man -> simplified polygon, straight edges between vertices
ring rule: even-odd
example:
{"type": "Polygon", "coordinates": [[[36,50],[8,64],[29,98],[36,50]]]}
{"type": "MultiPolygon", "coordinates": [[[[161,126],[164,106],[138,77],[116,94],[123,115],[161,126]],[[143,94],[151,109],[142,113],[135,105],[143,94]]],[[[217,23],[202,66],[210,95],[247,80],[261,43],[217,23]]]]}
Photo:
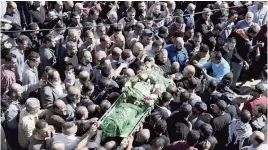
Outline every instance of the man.
{"type": "Polygon", "coordinates": [[[100,51],[108,52],[108,48],[109,49],[111,45],[111,41],[110,37],[106,36],[108,35],[104,35],[100,37],[100,43],[97,45],[96,45],[95,49],[92,53],[93,59],[93,61],[95,57],[96,59],[96,54],[100,51]]]}
{"type": "Polygon", "coordinates": [[[39,72],[41,76],[44,73],[46,65],[47,66],[55,66],[55,65],[57,61],[56,57],[57,55],[54,49],[54,48],[56,45],[56,39],[51,35],[47,35],[44,40],[45,45],[44,43],[39,49],[39,54],[41,59],[41,63],[39,69],[40,69],[39,72]]]}
{"type": "Polygon", "coordinates": [[[161,52],[162,48],[162,42],[159,40],[157,40],[153,42],[152,45],[152,49],[146,52],[146,55],[150,57],[154,57],[153,58],[158,54],[161,52]]]}
{"type": "Polygon", "coordinates": [[[94,35],[92,31],[90,30],[89,30],[85,32],[84,38],[84,42],[78,50],[78,57],[81,58],[82,53],[85,51],[89,51],[89,52],[93,51],[95,47],[94,40],[94,35]]]}
{"type": "Polygon", "coordinates": [[[46,85],[41,88],[41,92],[40,93],[41,97],[40,101],[41,101],[42,108],[48,108],[52,106],[54,101],[63,97],[64,97],[63,88],[62,88],[60,76],[57,70],[49,70],[48,73],[48,80],[46,85]]]}
{"type": "Polygon", "coordinates": [[[122,60],[121,57],[122,49],[121,49],[118,47],[114,47],[111,52],[111,54],[107,57],[111,62],[112,68],[115,69],[119,66],[117,65],[120,64],[122,60]]]}
{"type": "MultiPolygon", "coordinates": [[[[209,59],[209,47],[207,45],[203,44],[200,47],[199,51],[194,55],[193,55],[189,61],[189,64],[194,65],[196,62],[200,64],[205,64],[209,59]]],[[[196,77],[200,79],[202,78],[202,69],[201,69],[197,67],[195,67],[196,71],[195,76],[196,77]]]]}
{"type": "Polygon", "coordinates": [[[211,104],[210,106],[212,110],[212,114],[214,117],[211,121],[210,125],[211,124],[214,130],[214,135],[218,141],[218,143],[215,148],[216,149],[218,150],[225,149],[225,144],[227,143],[228,131],[228,125],[231,120],[231,115],[225,112],[227,106],[226,102],[222,100],[217,100],[215,104],[211,104]]]}
{"type": "Polygon", "coordinates": [[[250,140],[252,144],[253,145],[247,146],[242,148],[241,150],[256,150],[260,149],[260,150],[264,149],[263,150],[268,148],[268,145],[266,144],[264,144],[265,135],[261,132],[260,131],[256,131],[250,136],[250,140]]]}
{"type": "Polygon", "coordinates": [[[168,92],[163,92],[161,96],[161,98],[158,103],[157,105],[156,103],[156,109],[153,111],[159,111],[164,119],[166,119],[171,115],[171,111],[167,109],[167,107],[173,99],[172,95],[168,92]]]}
{"type": "Polygon", "coordinates": [[[90,74],[86,71],[81,71],[78,76],[78,80],[77,78],[74,84],[75,87],[81,90],[84,84],[88,81],[89,81],[90,78],[90,74]]]}
{"type": "Polygon", "coordinates": [[[138,41],[139,41],[141,34],[142,36],[142,31],[144,30],[145,26],[141,23],[137,23],[136,25],[135,23],[134,30],[135,31],[129,31],[131,32],[127,35],[126,40],[126,47],[128,48],[132,48],[133,45],[138,41]]]}
{"type": "MultiPolygon", "coordinates": [[[[118,16],[116,12],[117,11],[113,11],[111,10],[107,15],[107,21],[106,19],[105,24],[116,24],[118,21],[118,16]]],[[[107,35],[110,36],[113,34],[114,29],[115,25],[110,25],[112,26],[106,26],[107,30],[107,35]]]]}
{"type": "Polygon", "coordinates": [[[166,49],[162,49],[159,54],[155,56],[155,64],[159,66],[164,72],[168,74],[171,73],[171,64],[169,59],[168,58],[168,53],[166,49]]]}
{"type": "MultiPolygon", "coordinates": [[[[32,85],[39,84],[38,73],[37,67],[39,66],[40,61],[40,57],[38,53],[32,51],[28,56],[28,58],[26,62],[25,63],[22,75],[22,85],[26,85],[28,86],[32,85]]],[[[28,91],[26,92],[28,93],[24,92],[24,97],[27,99],[30,93],[30,92],[34,92],[32,91],[28,91]]],[[[37,90],[38,89],[33,89],[34,91],[37,90]]]]}
{"type": "Polygon", "coordinates": [[[180,37],[179,37],[175,39],[174,44],[173,46],[167,49],[168,51],[168,56],[172,64],[174,62],[179,62],[181,67],[181,69],[183,69],[186,62],[188,61],[189,57],[187,51],[184,47],[184,42],[182,38],[180,37]]]}
{"type": "Polygon", "coordinates": [[[147,13],[147,17],[152,17],[152,20],[154,20],[155,27],[158,28],[162,26],[164,26],[165,20],[163,19],[159,19],[162,18],[166,18],[169,14],[168,8],[167,7],[167,3],[163,2],[157,2],[152,5],[151,6],[148,10],[147,13]],[[164,11],[161,11],[161,6],[163,7],[164,11]]]}
{"type": "Polygon", "coordinates": [[[250,123],[253,129],[253,131],[257,130],[259,131],[263,129],[266,123],[267,117],[266,119],[265,113],[266,115],[266,107],[262,104],[259,104],[255,105],[255,106],[252,112],[252,121],[251,119],[250,123]]]}
{"type": "Polygon", "coordinates": [[[61,1],[57,1],[55,5],[54,4],[55,8],[53,10],[57,16],[62,16],[63,14],[63,2],[61,1]]]}
{"type": "Polygon", "coordinates": [[[136,136],[134,145],[132,146],[135,147],[141,147],[145,149],[150,147],[150,145],[148,144],[150,137],[150,130],[146,129],[143,129],[139,131],[136,136]]]}
{"type": "Polygon", "coordinates": [[[166,47],[166,40],[169,34],[168,28],[164,26],[162,26],[158,29],[158,33],[155,35],[155,39],[158,40],[160,40],[162,44],[163,47],[166,47]]]}
{"type": "Polygon", "coordinates": [[[78,61],[77,50],[78,52],[77,47],[77,43],[70,41],[69,40],[66,44],[66,53],[64,59],[64,64],[65,64],[64,66],[68,65],[66,64],[71,64],[75,67],[78,66],[78,61]]]}
{"type": "Polygon", "coordinates": [[[70,87],[69,87],[67,91],[66,102],[68,102],[67,106],[67,110],[69,115],[69,119],[74,119],[74,115],[75,109],[80,102],[81,95],[81,91],[77,88],[73,86],[72,86],[70,87]]]}
{"type": "Polygon", "coordinates": [[[169,26],[168,27],[168,31],[170,34],[168,35],[168,39],[166,40],[170,40],[170,38],[176,36],[176,34],[180,33],[178,34],[182,35],[183,35],[183,34],[185,31],[185,26],[186,26],[184,22],[182,17],[176,17],[173,23],[169,26]]]}
{"type": "Polygon", "coordinates": [[[5,62],[1,67],[1,94],[3,94],[11,84],[16,83],[16,79],[15,70],[17,62],[16,55],[15,55],[11,53],[9,53],[9,54],[5,56],[5,62]]]}
{"type": "Polygon", "coordinates": [[[152,45],[153,41],[152,40],[153,36],[153,32],[152,31],[148,29],[144,29],[141,36],[139,41],[143,44],[145,52],[146,51],[148,51],[152,49],[152,45]]]}
{"type": "Polygon", "coordinates": [[[63,101],[63,100],[58,99],[56,100],[55,100],[52,107],[51,107],[47,110],[45,119],[48,124],[50,125],[54,125],[53,119],[53,115],[56,115],[62,118],[63,119],[68,121],[70,117],[68,116],[70,116],[68,110],[67,112],[67,108],[66,103],[68,103],[63,101]]]}
{"type": "Polygon", "coordinates": [[[171,144],[172,143],[176,141],[182,140],[186,140],[188,134],[191,129],[191,124],[188,120],[192,113],[192,106],[189,104],[185,104],[187,103],[180,105],[179,111],[178,111],[174,113],[166,120],[168,125],[167,127],[167,131],[170,139],[171,144]],[[175,132],[174,133],[174,128],[177,131],[175,132]]]}
{"type": "Polygon", "coordinates": [[[230,72],[230,67],[226,60],[222,57],[222,55],[219,51],[215,51],[213,52],[212,53],[210,59],[207,63],[203,64],[197,64],[196,66],[203,69],[208,69],[212,68],[213,75],[211,76],[207,74],[205,70],[203,70],[204,75],[207,80],[215,80],[219,82],[223,77],[226,74],[230,72]]]}
{"type": "MultiPolygon", "coordinates": [[[[6,121],[5,131],[9,134],[6,134],[7,142],[10,146],[13,149],[17,149],[19,148],[19,144],[17,139],[14,140],[14,136],[17,136],[18,134],[18,126],[20,113],[22,109],[21,104],[20,106],[23,90],[24,90],[22,86],[16,83],[14,83],[9,86],[9,87],[7,95],[2,98],[2,105],[5,101],[6,102],[10,105],[8,105],[4,115],[5,115],[5,123],[6,121]]],[[[4,107],[3,104],[2,107],[4,107]]]]}
{"type": "Polygon", "coordinates": [[[185,141],[181,141],[177,140],[172,143],[172,144],[167,147],[167,150],[199,150],[195,148],[196,143],[197,144],[200,137],[200,135],[199,131],[195,130],[191,130],[188,135],[185,141]]]}
{"type": "Polygon", "coordinates": [[[267,24],[268,22],[268,7],[266,2],[258,2],[257,4],[252,6],[253,7],[250,7],[248,11],[253,13],[254,15],[254,17],[253,22],[261,26],[262,25],[267,24]]]}
{"type": "Polygon", "coordinates": [[[124,27],[127,23],[128,24],[132,26],[134,26],[136,24],[137,20],[135,18],[136,12],[135,8],[131,7],[127,9],[127,17],[125,17],[119,20],[118,24],[122,24],[124,27]]]}
{"type": "Polygon", "coordinates": [[[18,128],[18,137],[19,143],[22,148],[28,148],[28,147],[34,131],[36,122],[39,120],[39,116],[43,116],[45,112],[44,110],[40,110],[40,103],[38,99],[34,98],[29,98],[25,103],[25,108],[21,111],[18,128]]]}
{"type": "Polygon", "coordinates": [[[147,11],[146,13],[147,9],[147,7],[145,1],[142,1],[138,2],[138,9],[136,14],[135,19],[139,21],[145,20],[147,13],[146,15],[147,11]]]}
{"type": "Polygon", "coordinates": [[[241,149],[243,145],[247,145],[248,144],[248,140],[250,136],[252,133],[252,129],[249,123],[249,122],[251,119],[251,115],[249,111],[245,109],[241,110],[240,119],[235,119],[230,122],[229,127],[229,131],[228,129],[229,134],[228,141],[228,149],[241,149]]]}
{"type": "Polygon", "coordinates": [[[194,34],[194,25],[188,25],[185,27],[184,38],[183,36],[184,41],[188,41],[188,40],[193,38],[194,34]]]}
{"type": "Polygon", "coordinates": [[[197,53],[200,49],[200,47],[202,43],[202,34],[200,32],[196,32],[195,34],[194,32],[193,39],[188,40],[185,44],[185,47],[188,53],[189,57],[191,57],[197,53]]]}
{"type": "Polygon", "coordinates": [[[82,57],[81,57],[82,59],[80,63],[77,68],[80,68],[81,71],[87,71],[91,77],[93,73],[93,68],[91,64],[92,62],[92,56],[90,51],[83,51],[82,53],[82,57]]]}
{"type": "Polygon", "coordinates": [[[30,25],[29,23],[27,30],[33,30],[32,32],[28,32],[28,34],[26,34],[31,41],[30,44],[30,46],[27,52],[26,51],[26,56],[28,56],[29,52],[34,51],[38,53],[38,51],[41,45],[43,40],[43,35],[45,35],[41,32],[39,32],[40,29],[37,23],[31,23],[30,25]]]}
{"type": "Polygon", "coordinates": [[[255,47],[256,48],[252,47],[252,43],[251,42],[252,40],[260,30],[260,26],[256,24],[252,24],[248,29],[238,29],[233,32],[229,37],[234,37],[236,40],[236,47],[235,47],[237,51],[235,52],[233,57],[231,66],[234,71],[233,70],[234,76],[232,88],[233,86],[234,88],[240,76],[241,71],[243,67],[244,66],[246,70],[249,68],[250,58],[249,56],[251,52],[255,49],[259,47],[263,47],[264,45],[261,43],[257,43],[255,47]]]}
{"type": "Polygon", "coordinates": [[[209,114],[205,113],[207,110],[207,106],[204,102],[200,101],[201,102],[196,102],[194,106],[193,107],[193,113],[189,118],[189,120],[193,126],[193,130],[194,129],[198,130],[198,127],[199,123],[208,123],[209,125],[211,118],[212,120],[212,116],[209,114]]]}
{"type": "Polygon", "coordinates": [[[213,150],[215,149],[215,145],[219,142],[217,140],[213,135],[212,137],[213,131],[213,129],[211,125],[207,123],[202,123],[199,127],[200,137],[198,143],[195,147],[199,149],[205,149],[204,147],[205,143],[209,142],[210,144],[210,148],[207,149],[209,150],[213,150]]]}
{"type": "Polygon", "coordinates": [[[217,25],[216,24],[225,22],[228,18],[229,12],[229,8],[228,3],[224,2],[222,2],[220,6],[220,11],[217,11],[214,13],[213,14],[211,17],[211,19],[213,23],[213,24],[217,25]]]}
{"type": "Polygon", "coordinates": [[[225,45],[218,50],[222,53],[223,58],[229,63],[227,64],[231,64],[231,61],[233,57],[234,53],[235,51],[236,53],[236,39],[234,37],[230,37],[229,39],[228,37],[227,43],[223,44],[225,45]]]}
{"type": "Polygon", "coordinates": [[[14,2],[8,2],[7,5],[7,9],[6,7],[7,12],[5,13],[4,18],[12,22],[13,23],[17,24],[17,25],[21,26],[21,20],[19,11],[17,9],[17,4],[14,2]]]}
{"type": "Polygon", "coordinates": [[[244,20],[239,21],[235,26],[236,26],[236,29],[246,29],[250,27],[250,26],[254,24],[253,20],[254,18],[254,14],[251,12],[247,12],[247,13],[244,20]]]}
{"type": "Polygon", "coordinates": [[[53,128],[54,127],[49,126],[46,121],[42,120],[40,120],[36,122],[35,127],[35,132],[34,132],[28,148],[28,150],[33,150],[48,149],[50,147],[49,142],[50,141],[51,141],[55,133],[53,132],[55,132],[53,128]]]}
{"type": "Polygon", "coordinates": [[[194,25],[195,24],[194,17],[195,10],[196,6],[192,3],[189,3],[186,10],[184,11],[184,15],[183,20],[184,18],[184,22],[187,26],[191,25],[194,25]]]}
{"type": "Polygon", "coordinates": [[[72,122],[67,122],[63,124],[62,128],[62,132],[61,134],[57,134],[53,137],[53,141],[55,142],[58,141],[62,141],[65,145],[66,150],[73,149],[76,147],[79,141],[79,137],[75,136],[75,135],[77,131],[77,126],[72,122]]]}
{"type": "Polygon", "coordinates": [[[25,60],[25,56],[24,54],[28,47],[29,38],[28,37],[24,35],[20,35],[16,40],[17,46],[12,48],[9,52],[15,55],[16,55],[17,60],[16,73],[16,80],[21,82],[22,80],[22,73],[24,66],[25,60]]]}
{"type": "MultiPolygon", "coordinates": [[[[70,17],[71,19],[71,24],[70,22],[69,27],[82,27],[82,25],[80,21],[81,21],[81,18],[79,17],[81,17],[78,13],[74,12],[72,12],[70,17]]],[[[81,32],[81,29],[75,29],[80,32],[81,32]]]]}

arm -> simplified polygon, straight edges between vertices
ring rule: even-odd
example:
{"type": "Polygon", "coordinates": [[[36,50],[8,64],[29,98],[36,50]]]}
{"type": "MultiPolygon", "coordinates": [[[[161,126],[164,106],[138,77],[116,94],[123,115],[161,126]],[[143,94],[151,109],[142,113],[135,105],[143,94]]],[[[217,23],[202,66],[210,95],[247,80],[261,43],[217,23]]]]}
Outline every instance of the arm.
{"type": "Polygon", "coordinates": [[[197,67],[202,68],[208,69],[212,67],[212,65],[211,61],[206,62],[208,63],[202,64],[196,64],[197,67]]]}
{"type": "Polygon", "coordinates": [[[45,87],[42,89],[41,90],[41,103],[43,106],[43,108],[46,108],[53,105],[53,97],[52,92],[49,88],[45,87]]]}
{"type": "Polygon", "coordinates": [[[32,136],[33,132],[35,128],[35,125],[31,124],[29,124],[28,120],[27,122],[24,120],[23,119],[22,128],[24,133],[28,141],[29,140],[30,140],[32,136]]]}
{"type": "Polygon", "coordinates": [[[169,15],[169,11],[167,7],[167,4],[165,3],[163,3],[164,12],[163,15],[164,19],[165,18],[169,15]]]}
{"type": "Polygon", "coordinates": [[[250,95],[239,95],[233,100],[235,104],[236,103],[244,103],[248,101],[254,97],[250,95]]]}
{"type": "Polygon", "coordinates": [[[86,146],[89,141],[96,133],[97,129],[97,125],[95,124],[93,124],[88,132],[87,132],[81,137],[79,142],[77,146],[76,145],[75,150],[79,150],[85,147],[86,147],[86,146]]]}
{"type": "Polygon", "coordinates": [[[203,34],[207,34],[212,31],[208,30],[205,24],[202,24],[201,26],[201,30],[203,34]]]}
{"type": "Polygon", "coordinates": [[[148,10],[146,14],[147,16],[148,17],[152,15],[153,8],[155,7],[156,3],[154,3],[148,10]]]}

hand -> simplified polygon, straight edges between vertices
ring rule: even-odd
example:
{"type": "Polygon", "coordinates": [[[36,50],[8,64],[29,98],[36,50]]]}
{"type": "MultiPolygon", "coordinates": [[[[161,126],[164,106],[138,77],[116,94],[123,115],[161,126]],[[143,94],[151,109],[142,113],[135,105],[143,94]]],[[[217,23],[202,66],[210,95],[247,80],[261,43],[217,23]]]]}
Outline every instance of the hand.
{"type": "Polygon", "coordinates": [[[211,144],[207,139],[203,144],[203,149],[205,150],[209,150],[210,146],[211,148],[211,144]]]}
{"type": "Polygon", "coordinates": [[[249,65],[245,60],[244,62],[244,66],[245,70],[248,70],[249,69],[249,65]]]}
{"type": "Polygon", "coordinates": [[[207,74],[207,70],[203,68],[202,67],[202,72],[203,74],[207,74]]]}
{"type": "Polygon", "coordinates": [[[45,80],[41,79],[39,81],[39,86],[42,86],[46,84],[45,80]]]}
{"type": "Polygon", "coordinates": [[[7,41],[4,43],[4,47],[8,49],[10,49],[12,46],[12,44],[7,41]]]}
{"type": "Polygon", "coordinates": [[[55,130],[53,126],[50,125],[49,127],[50,129],[49,138],[53,138],[55,134],[55,130]]]}
{"type": "Polygon", "coordinates": [[[122,68],[127,68],[128,66],[128,64],[124,62],[125,63],[121,63],[120,66],[122,68]]]}
{"type": "Polygon", "coordinates": [[[133,135],[129,135],[131,136],[128,136],[127,140],[128,138],[128,144],[131,145],[133,144],[134,139],[133,135]]]}
{"type": "Polygon", "coordinates": [[[95,124],[91,125],[91,127],[89,133],[90,135],[94,136],[97,132],[97,124],[95,124]]]}
{"type": "Polygon", "coordinates": [[[264,47],[264,43],[263,42],[259,42],[255,45],[258,47],[264,47]]]}
{"type": "Polygon", "coordinates": [[[193,65],[195,65],[199,63],[195,60],[193,60],[192,64],[193,62],[193,65]]]}

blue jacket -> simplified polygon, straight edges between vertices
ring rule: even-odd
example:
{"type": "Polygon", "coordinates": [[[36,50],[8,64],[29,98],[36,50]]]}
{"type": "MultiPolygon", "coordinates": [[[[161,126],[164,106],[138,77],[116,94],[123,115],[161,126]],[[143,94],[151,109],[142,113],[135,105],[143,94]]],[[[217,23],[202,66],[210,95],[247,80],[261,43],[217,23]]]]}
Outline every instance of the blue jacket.
{"type": "Polygon", "coordinates": [[[183,49],[179,51],[175,50],[175,49],[174,45],[167,45],[166,48],[168,52],[168,57],[172,64],[174,62],[179,62],[179,63],[182,67],[188,60],[189,59],[187,51],[185,48],[181,48],[183,49]]]}
{"type": "Polygon", "coordinates": [[[224,75],[230,72],[230,67],[227,61],[223,58],[222,58],[220,63],[218,64],[216,64],[212,62],[209,60],[207,63],[203,64],[198,64],[196,65],[200,67],[201,68],[209,69],[211,68],[213,72],[213,77],[207,74],[205,74],[205,75],[208,80],[212,80],[213,79],[219,82],[223,77],[224,75]]]}

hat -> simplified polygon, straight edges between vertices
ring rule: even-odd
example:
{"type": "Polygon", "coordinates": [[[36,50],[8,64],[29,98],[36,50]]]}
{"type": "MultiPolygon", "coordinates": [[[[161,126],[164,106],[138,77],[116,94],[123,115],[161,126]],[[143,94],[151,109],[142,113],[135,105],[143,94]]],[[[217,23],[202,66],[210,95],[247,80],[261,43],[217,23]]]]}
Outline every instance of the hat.
{"type": "Polygon", "coordinates": [[[142,36],[151,36],[149,37],[153,36],[153,32],[149,29],[144,29],[142,32],[142,36]]]}
{"type": "Polygon", "coordinates": [[[207,105],[203,102],[198,101],[200,102],[196,102],[194,106],[197,110],[202,111],[207,111],[207,105]]]}

